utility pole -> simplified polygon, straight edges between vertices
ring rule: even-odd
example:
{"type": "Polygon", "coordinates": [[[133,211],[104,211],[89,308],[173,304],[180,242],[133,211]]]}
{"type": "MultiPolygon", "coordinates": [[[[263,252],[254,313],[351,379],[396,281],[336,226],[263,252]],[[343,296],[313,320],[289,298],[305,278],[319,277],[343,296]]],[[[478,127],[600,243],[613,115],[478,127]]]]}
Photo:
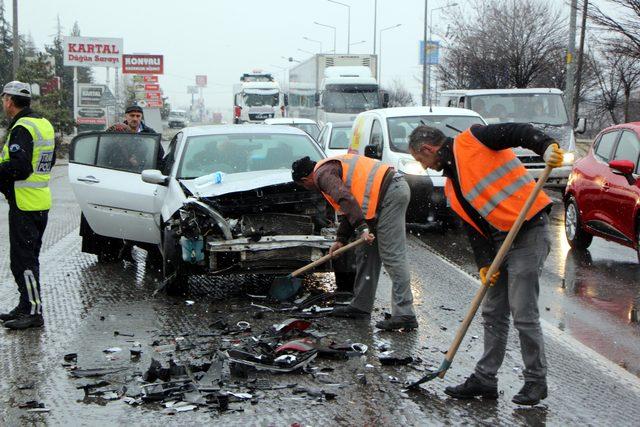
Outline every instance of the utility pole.
{"type": "Polygon", "coordinates": [[[574,64],[573,60],[575,53],[576,20],[577,16],[577,0],[571,0],[571,4],[569,30],[569,41],[566,59],[566,68],[565,89],[564,93],[565,97],[565,103],[567,110],[570,114],[571,125],[573,126],[573,111],[574,99],[575,83],[574,64]]]}
{"type": "Polygon", "coordinates": [[[423,52],[421,53],[421,57],[423,61],[422,86],[422,106],[426,106],[427,98],[427,65],[426,50],[427,44],[428,6],[428,0],[425,0],[424,24],[423,41],[423,52]]]}
{"type": "Polygon", "coordinates": [[[575,86],[574,104],[571,112],[572,114],[574,126],[578,120],[582,74],[583,63],[584,59],[584,47],[588,6],[588,0],[583,0],[582,20],[579,46],[577,70],[576,73],[576,82],[575,86]]]}
{"type": "Polygon", "coordinates": [[[13,79],[17,81],[17,76],[20,62],[19,53],[19,43],[18,20],[18,0],[13,0],[13,62],[13,79]]]}

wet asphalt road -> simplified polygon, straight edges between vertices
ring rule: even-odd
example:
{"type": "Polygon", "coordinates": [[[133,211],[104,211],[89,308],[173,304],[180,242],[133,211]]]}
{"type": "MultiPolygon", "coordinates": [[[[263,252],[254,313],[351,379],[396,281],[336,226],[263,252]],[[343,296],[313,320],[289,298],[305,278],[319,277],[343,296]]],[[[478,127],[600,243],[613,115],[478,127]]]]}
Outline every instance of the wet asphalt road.
{"type": "MultiPolygon", "coordinates": [[[[566,240],[564,229],[564,217],[561,193],[549,190],[548,194],[555,200],[551,216],[551,232],[554,242],[542,274],[540,304],[542,317],[561,330],[567,332],[580,342],[636,375],[640,375],[640,325],[637,321],[636,311],[640,305],[640,265],[634,250],[596,237],[587,253],[572,251],[566,240]]],[[[477,269],[464,231],[452,231],[443,235],[436,232],[420,233],[419,238],[433,250],[471,274],[477,274],[477,269]]]]}
{"type": "MultiPolygon", "coordinates": [[[[160,275],[146,264],[144,251],[135,252],[136,262],[100,265],[94,256],[81,253],[78,233],[79,211],[66,180],[66,166],[55,167],[52,187],[55,199],[41,257],[45,328],[20,332],[0,331],[0,424],[105,425],[137,424],[200,425],[205,424],[228,425],[419,425],[460,424],[509,425],[636,425],[640,415],[640,380],[579,342],[574,331],[583,318],[556,315],[567,299],[590,308],[565,287],[562,297],[548,298],[540,304],[550,306],[548,322],[544,322],[549,370],[550,397],[535,408],[520,408],[509,401],[522,384],[522,366],[517,338],[511,333],[505,362],[500,374],[501,397],[495,402],[450,400],[442,393],[445,386],[459,382],[469,373],[482,350],[480,322],[474,321],[447,378],[426,383],[420,391],[407,393],[389,378],[414,379],[424,373],[424,367],[438,367],[477,287],[477,281],[455,265],[437,255],[429,246],[415,238],[409,239],[412,283],[420,325],[419,330],[405,333],[381,333],[372,326],[389,304],[390,284],[386,275],[382,275],[375,312],[370,321],[351,321],[320,318],[314,321],[315,329],[335,334],[336,339],[365,343],[370,349],[363,360],[313,362],[316,367],[334,368],[323,378],[306,374],[259,375],[275,384],[294,384],[336,391],[337,399],[326,402],[293,393],[288,389],[259,392],[257,404],[246,402],[233,404],[233,411],[220,414],[201,410],[166,416],[157,406],[130,407],[121,400],[106,402],[85,400],[83,391],[76,388],[85,381],[72,378],[63,366],[63,355],[76,351],[80,368],[123,367],[125,371],[103,378],[114,384],[128,384],[135,375],[146,370],[152,357],[167,360],[149,345],[154,341],[181,337],[200,346],[221,347],[225,338],[204,339],[213,321],[223,316],[230,324],[242,320],[251,321],[253,335],[288,316],[272,313],[255,320],[245,293],[263,293],[265,284],[252,278],[202,279],[191,280],[191,293],[182,299],[152,294],[160,275]],[[413,367],[382,367],[377,359],[382,345],[395,351],[395,355],[420,357],[424,362],[413,367]],[[17,406],[32,399],[44,403],[51,411],[45,414],[29,413],[17,406]],[[143,356],[136,362],[130,361],[126,351],[133,339],[142,343],[143,356]],[[126,350],[109,361],[102,350],[115,345],[126,350]],[[362,385],[357,374],[365,372],[367,383],[362,385]],[[125,332],[135,337],[116,336],[113,331],[125,332]],[[564,331],[557,327],[562,319],[564,331]],[[196,302],[187,306],[186,299],[196,302]]],[[[0,309],[10,309],[18,300],[8,264],[8,244],[0,246],[0,309]]],[[[308,283],[308,287],[331,288],[331,277],[318,275],[308,283]]],[[[179,361],[194,361],[197,354],[187,351],[174,354],[179,361]]],[[[7,241],[6,220],[0,221],[0,239],[7,241]]],[[[544,272],[550,276],[565,268],[565,262],[544,272]]],[[[6,203],[0,201],[0,218],[6,218],[6,203]]],[[[594,267],[601,263],[595,247],[592,256],[594,267]]],[[[638,341],[636,336],[627,339],[630,346],[638,341]]],[[[575,277],[583,277],[581,266],[575,277]]],[[[607,312],[592,309],[604,317],[607,312]]],[[[438,246],[427,236],[430,246],[438,246]]],[[[603,270],[610,270],[603,261],[603,270]]]]}

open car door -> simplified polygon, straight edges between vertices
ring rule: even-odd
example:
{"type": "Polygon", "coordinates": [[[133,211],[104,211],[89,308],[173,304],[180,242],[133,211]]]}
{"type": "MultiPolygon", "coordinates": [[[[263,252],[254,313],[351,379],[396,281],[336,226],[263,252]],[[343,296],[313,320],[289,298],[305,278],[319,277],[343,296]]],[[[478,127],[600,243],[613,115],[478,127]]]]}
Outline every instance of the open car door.
{"type": "Polygon", "coordinates": [[[89,225],[96,234],[107,237],[154,244],[160,243],[159,208],[162,204],[156,199],[165,193],[159,192],[158,185],[142,182],[141,171],[147,169],[156,169],[158,153],[161,138],[161,134],[141,134],[92,132],[78,135],[72,140],[69,158],[69,179],[76,198],[89,225]]]}

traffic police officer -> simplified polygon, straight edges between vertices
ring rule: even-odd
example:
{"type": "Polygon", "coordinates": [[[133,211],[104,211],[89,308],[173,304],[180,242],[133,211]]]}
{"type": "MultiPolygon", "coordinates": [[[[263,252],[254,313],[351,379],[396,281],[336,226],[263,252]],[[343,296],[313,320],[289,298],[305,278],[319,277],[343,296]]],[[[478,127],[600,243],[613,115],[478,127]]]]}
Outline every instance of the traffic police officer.
{"type": "Polygon", "coordinates": [[[4,326],[10,329],[23,329],[43,326],[42,304],[39,274],[39,254],[52,200],[49,186],[50,172],[55,162],[54,130],[49,121],[33,112],[30,107],[31,93],[29,84],[13,81],[6,84],[1,92],[3,111],[11,120],[8,135],[0,153],[0,189],[7,199],[9,206],[9,222],[10,266],[19,290],[20,296],[18,305],[8,313],[0,314],[0,320],[4,322],[4,326]]]}

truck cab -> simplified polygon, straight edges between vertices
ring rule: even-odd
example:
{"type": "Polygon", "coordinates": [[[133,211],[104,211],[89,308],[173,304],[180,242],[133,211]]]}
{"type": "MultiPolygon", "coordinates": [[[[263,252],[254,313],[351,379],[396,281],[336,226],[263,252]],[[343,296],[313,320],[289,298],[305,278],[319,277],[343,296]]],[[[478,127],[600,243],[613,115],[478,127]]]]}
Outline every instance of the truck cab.
{"type": "Polygon", "coordinates": [[[269,73],[246,73],[241,78],[241,83],[234,86],[234,123],[261,123],[267,119],[286,116],[285,109],[287,101],[287,97],[281,90],[279,85],[269,73]]]}
{"type": "Polygon", "coordinates": [[[318,101],[318,121],[323,123],[354,120],[357,114],[364,111],[380,108],[382,103],[377,82],[375,78],[371,76],[371,70],[363,66],[349,66],[337,67],[333,66],[325,69],[318,101]]]}
{"type": "MultiPolygon", "coordinates": [[[[573,157],[575,150],[575,133],[584,133],[586,126],[585,119],[579,119],[575,129],[571,126],[565,106],[562,91],[552,88],[533,88],[529,89],[509,89],[447,90],[442,92],[440,96],[439,105],[447,107],[458,107],[473,110],[482,116],[488,124],[517,122],[522,123],[529,123],[557,140],[562,148],[573,157]]],[[[539,177],[545,166],[543,159],[531,151],[523,148],[516,148],[515,153],[534,178],[539,177]]],[[[546,186],[563,189],[566,185],[571,169],[571,165],[553,169],[546,186]]]]}

